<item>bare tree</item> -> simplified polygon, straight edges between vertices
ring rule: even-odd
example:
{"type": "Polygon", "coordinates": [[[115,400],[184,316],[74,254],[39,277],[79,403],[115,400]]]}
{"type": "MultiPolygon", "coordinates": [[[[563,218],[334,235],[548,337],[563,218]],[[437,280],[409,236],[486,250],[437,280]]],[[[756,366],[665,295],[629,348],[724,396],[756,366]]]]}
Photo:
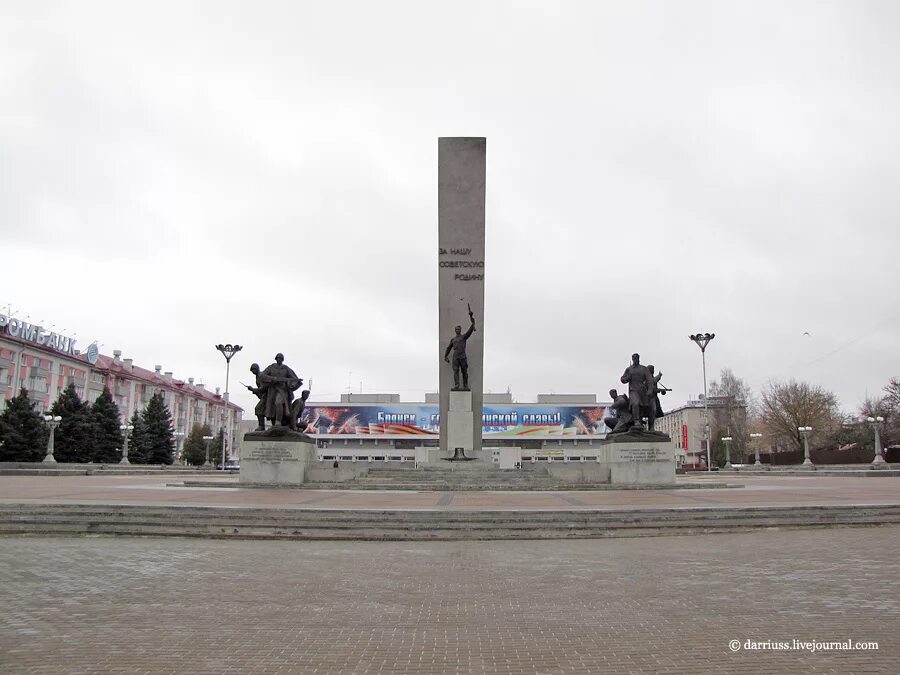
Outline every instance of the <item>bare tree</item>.
{"type": "Polygon", "coordinates": [[[791,380],[786,383],[771,381],[764,387],[761,396],[760,417],[767,434],[784,443],[792,449],[803,449],[803,439],[797,427],[806,426],[813,427],[813,436],[827,435],[840,426],[841,418],[837,400],[833,393],[812,384],[791,380]]]}
{"type": "Polygon", "coordinates": [[[730,448],[735,462],[739,456],[742,461],[749,451],[749,424],[754,412],[756,404],[751,388],[729,368],[723,368],[717,380],[712,382],[709,389],[710,397],[710,429],[712,444],[719,445],[721,436],[729,436],[733,439],[730,448]]]}
{"type": "Polygon", "coordinates": [[[885,387],[883,390],[885,394],[883,400],[888,408],[894,411],[900,411],[900,378],[894,376],[885,387]]]}
{"type": "Polygon", "coordinates": [[[882,440],[885,446],[900,444],[900,378],[893,377],[883,389],[884,395],[873,410],[864,412],[870,416],[881,416],[885,418],[882,440]]]}

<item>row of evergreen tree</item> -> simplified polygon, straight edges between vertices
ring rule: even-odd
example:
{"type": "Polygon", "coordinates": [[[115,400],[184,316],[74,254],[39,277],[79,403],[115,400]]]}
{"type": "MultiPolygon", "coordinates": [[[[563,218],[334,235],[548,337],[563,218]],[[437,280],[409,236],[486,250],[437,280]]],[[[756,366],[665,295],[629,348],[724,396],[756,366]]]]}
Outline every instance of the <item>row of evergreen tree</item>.
{"type": "MultiPolygon", "coordinates": [[[[120,461],[123,443],[120,414],[109,390],[105,389],[92,405],[80,399],[73,383],[60,393],[49,413],[62,418],[54,437],[54,457],[59,462],[86,463],[115,463],[120,461]]],[[[23,388],[16,397],[9,401],[0,418],[0,461],[13,462],[40,462],[46,455],[49,427],[28,396],[27,390],[23,388]]],[[[130,421],[129,462],[137,464],[172,464],[174,460],[174,438],[171,416],[161,395],[155,393],[141,412],[136,411],[130,421]]]]}

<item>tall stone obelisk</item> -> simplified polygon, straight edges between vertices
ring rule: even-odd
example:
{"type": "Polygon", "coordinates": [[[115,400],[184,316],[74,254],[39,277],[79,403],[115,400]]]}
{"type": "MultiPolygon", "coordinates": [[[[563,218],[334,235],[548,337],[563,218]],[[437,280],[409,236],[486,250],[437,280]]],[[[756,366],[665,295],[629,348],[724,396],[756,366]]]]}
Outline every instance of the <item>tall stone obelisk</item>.
{"type": "Polygon", "coordinates": [[[468,452],[481,450],[483,386],[485,207],[486,139],[477,137],[451,137],[438,139],[439,288],[439,327],[441,450],[452,453],[456,447],[462,447],[468,452]],[[474,315],[476,330],[466,342],[469,392],[450,392],[454,384],[452,366],[444,361],[445,352],[458,324],[466,332],[470,326],[469,307],[474,315]]]}

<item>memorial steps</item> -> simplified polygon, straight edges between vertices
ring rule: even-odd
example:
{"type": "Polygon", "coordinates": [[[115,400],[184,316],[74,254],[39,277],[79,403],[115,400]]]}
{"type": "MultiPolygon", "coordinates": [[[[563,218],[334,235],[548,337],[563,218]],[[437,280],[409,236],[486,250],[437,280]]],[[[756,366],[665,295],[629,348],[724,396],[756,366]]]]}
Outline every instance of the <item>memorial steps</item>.
{"type": "Polygon", "coordinates": [[[604,511],[582,510],[555,511],[417,510],[278,509],[116,505],[60,505],[0,504],[0,534],[170,536],[255,539],[410,541],[590,538],[627,537],[729,532],[751,528],[849,526],[873,526],[900,523],[900,506],[846,506],[655,509],[604,511]]]}
{"type": "Polygon", "coordinates": [[[551,475],[544,466],[519,470],[492,468],[476,462],[453,467],[424,467],[413,469],[370,468],[367,474],[349,482],[312,481],[304,484],[303,488],[434,491],[469,491],[602,489],[611,487],[610,483],[565,481],[551,475]]]}

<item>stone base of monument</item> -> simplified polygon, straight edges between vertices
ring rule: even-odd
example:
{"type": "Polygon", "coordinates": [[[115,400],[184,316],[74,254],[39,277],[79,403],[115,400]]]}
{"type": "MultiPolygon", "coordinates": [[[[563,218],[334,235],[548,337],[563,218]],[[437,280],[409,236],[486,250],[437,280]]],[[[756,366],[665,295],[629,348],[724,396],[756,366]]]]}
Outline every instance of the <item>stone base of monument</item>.
{"type": "Polygon", "coordinates": [[[675,445],[667,435],[656,432],[637,431],[611,435],[601,442],[598,464],[609,469],[609,483],[614,484],[643,485],[654,485],[675,484],[675,445]]]}
{"type": "Polygon", "coordinates": [[[239,483],[251,485],[300,485],[307,481],[307,473],[311,464],[315,462],[316,452],[315,442],[307,436],[283,427],[275,427],[264,432],[251,432],[244,435],[239,483]]]}
{"type": "MultiPolygon", "coordinates": [[[[443,458],[454,461],[468,461],[474,458],[473,453],[473,445],[474,435],[472,405],[472,395],[470,391],[451,391],[446,423],[447,443],[448,455],[443,458]],[[460,457],[460,452],[460,448],[464,459],[452,459],[460,457]]],[[[444,426],[444,420],[440,423],[444,426]]]]}

